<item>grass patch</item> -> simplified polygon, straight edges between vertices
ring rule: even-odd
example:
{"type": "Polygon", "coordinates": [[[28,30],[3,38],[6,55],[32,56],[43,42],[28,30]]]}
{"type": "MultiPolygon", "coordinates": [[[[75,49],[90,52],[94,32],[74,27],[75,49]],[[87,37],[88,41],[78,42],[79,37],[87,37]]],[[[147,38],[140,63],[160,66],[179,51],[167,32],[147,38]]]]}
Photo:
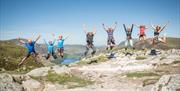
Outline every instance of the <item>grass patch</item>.
{"type": "MultiPolygon", "coordinates": [[[[10,71],[8,72],[14,71],[15,73],[18,72],[16,73],[21,72],[19,73],[24,72],[26,72],[31,70],[35,68],[43,66],[42,64],[37,64],[32,57],[28,58],[26,63],[23,65],[26,67],[18,68],[18,64],[23,58],[24,57],[26,56],[27,50],[25,47],[20,46],[13,42],[9,41],[0,41],[0,51],[1,49],[0,56],[0,69],[3,69],[6,71],[10,71]]],[[[3,70],[0,70],[1,71],[3,70]]]]}
{"type": "Polygon", "coordinates": [[[107,56],[103,54],[100,54],[100,55],[87,59],[80,60],[80,61],[76,63],[79,65],[92,64],[93,63],[104,62],[108,60],[107,56]]]}
{"type": "Polygon", "coordinates": [[[83,65],[88,64],[88,61],[80,61],[76,63],[79,65],[83,65]]]}
{"type": "Polygon", "coordinates": [[[138,77],[139,78],[147,76],[160,76],[158,74],[150,72],[132,72],[134,73],[129,73],[125,75],[128,77],[138,77]]]}
{"type": "Polygon", "coordinates": [[[180,60],[176,60],[175,62],[174,60],[172,64],[176,64],[180,63],[180,60]]]}
{"type": "Polygon", "coordinates": [[[137,55],[136,60],[143,60],[148,58],[142,56],[138,56],[137,55]]]}
{"type": "Polygon", "coordinates": [[[104,62],[108,60],[107,56],[105,55],[100,54],[100,55],[94,58],[93,57],[91,61],[94,60],[92,61],[97,60],[97,62],[104,62]]]}
{"type": "Polygon", "coordinates": [[[177,89],[176,90],[176,91],[180,91],[180,88],[179,88],[177,89]]]}
{"type": "Polygon", "coordinates": [[[76,76],[68,74],[58,74],[50,72],[49,72],[47,76],[39,77],[30,77],[32,78],[39,81],[46,81],[50,82],[55,83],[66,85],[67,85],[68,88],[82,87],[95,83],[92,81],[86,80],[76,76]]]}
{"type": "Polygon", "coordinates": [[[160,77],[155,77],[157,78],[145,79],[143,82],[143,86],[150,85],[150,84],[154,84],[158,81],[160,77]]]}

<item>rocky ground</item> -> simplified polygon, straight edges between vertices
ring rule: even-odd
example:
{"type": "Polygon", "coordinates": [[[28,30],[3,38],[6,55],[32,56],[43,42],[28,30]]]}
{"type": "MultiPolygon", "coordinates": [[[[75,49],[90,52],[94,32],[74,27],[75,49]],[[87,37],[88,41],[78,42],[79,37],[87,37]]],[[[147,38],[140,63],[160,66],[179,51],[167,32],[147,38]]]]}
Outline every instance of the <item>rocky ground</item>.
{"type": "Polygon", "coordinates": [[[129,52],[133,54],[124,55],[128,53],[121,49],[122,50],[115,50],[114,53],[115,54],[113,58],[109,59],[106,57],[110,54],[101,53],[92,57],[83,59],[79,62],[73,63],[67,66],[57,65],[52,64],[45,61],[41,61],[47,66],[35,69],[25,74],[12,74],[4,72],[0,74],[0,91],[179,91],[180,89],[180,50],[178,49],[163,50],[159,50],[161,53],[155,56],[148,55],[150,52],[150,50],[129,50],[129,52]]]}

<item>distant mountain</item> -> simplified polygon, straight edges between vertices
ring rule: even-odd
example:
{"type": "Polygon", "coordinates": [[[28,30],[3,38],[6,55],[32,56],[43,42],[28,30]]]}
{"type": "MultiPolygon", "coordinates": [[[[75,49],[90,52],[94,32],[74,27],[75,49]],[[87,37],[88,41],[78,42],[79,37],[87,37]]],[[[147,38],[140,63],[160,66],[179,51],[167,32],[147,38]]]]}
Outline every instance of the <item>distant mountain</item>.
{"type": "MultiPolygon", "coordinates": [[[[180,49],[180,38],[167,37],[167,43],[166,44],[162,43],[160,43],[154,46],[154,48],[163,49],[172,49],[172,48],[176,49],[180,49]]],[[[136,49],[149,48],[153,48],[153,46],[149,43],[151,43],[151,39],[149,37],[148,40],[147,38],[145,42],[140,41],[137,39],[133,39],[134,45],[136,49]]],[[[122,42],[119,44],[119,47],[124,48],[125,46],[124,47],[125,41],[122,42]]]]}

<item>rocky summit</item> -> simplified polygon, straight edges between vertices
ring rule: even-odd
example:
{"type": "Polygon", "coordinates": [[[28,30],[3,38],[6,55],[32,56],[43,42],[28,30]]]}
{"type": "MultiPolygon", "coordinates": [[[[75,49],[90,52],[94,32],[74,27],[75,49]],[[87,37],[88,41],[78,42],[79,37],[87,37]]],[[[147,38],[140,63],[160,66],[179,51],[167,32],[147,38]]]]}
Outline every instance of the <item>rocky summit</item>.
{"type": "MultiPolygon", "coordinates": [[[[14,73],[6,71],[2,71],[0,75],[0,91],[179,91],[180,89],[180,49],[173,49],[165,50],[159,49],[157,55],[149,55],[151,50],[147,49],[143,50],[128,50],[121,49],[113,51],[113,56],[114,57],[110,57],[112,53],[100,53],[92,57],[84,58],[79,61],[72,63],[68,65],[63,65],[53,64],[40,67],[34,69],[25,73],[14,73]]],[[[42,63],[46,63],[48,61],[42,59],[42,63]]]]}

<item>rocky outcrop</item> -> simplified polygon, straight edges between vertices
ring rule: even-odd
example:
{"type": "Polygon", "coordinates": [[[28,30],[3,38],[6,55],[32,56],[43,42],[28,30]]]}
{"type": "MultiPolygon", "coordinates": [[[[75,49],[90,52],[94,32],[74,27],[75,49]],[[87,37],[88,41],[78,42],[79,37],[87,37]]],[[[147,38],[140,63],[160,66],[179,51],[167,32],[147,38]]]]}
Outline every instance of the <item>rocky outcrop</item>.
{"type": "MultiPolygon", "coordinates": [[[[18,75],[0,74],[0,91],[23,91],[21,90],[30,91],[106,91],[150,91],[148,90],[155,91],[175,91],[180,85],[180,71],[177,70],[180,65],[180,50],[174,49],[164,51],[166,50],[160,50],[161,54],[154,56],[148,55],[150,52],[150,50],[144,51],[137,50],[129,52],[133,54],[126,55],[123,50],[114,51],[114,57],[110,59],[107,58],[109,54],[102,53],[93,57],[83,59],[79,62],[86,63],[82,65],[77,63],[73,63],[73,65],[66,66],[54,65],[50,65],[46,67],[43,67],[32,70],[26,74],[22,75],[18,75]],[[59,75],[66,74],[72,74],[80,78],[89,80],[94,81],[94,84],[89,85],[84,87],[68,88],[68,86],[64,84],[60,84],[47,81],[43,80],[44,81],[38,80],[44,78],[37,78],[39,77],[48,76],[49,73],[54,73],[59,75]],[[130,73],[134,73],[136,75],[140,75],[135,73],[140,72],[153,73],[156,75],[154,76],[144,76],[143,77],[141,73],[141,78],[135,77],[134,76],[131,78],[126,75],[130,73]],[[163,66],[168,66],[166,68],[157,69],[163,66]],[[92,61],[96,60],[96,63],[88,63],[92,61]],[[177,71],[174,71],[175,67],[177,71]],[[172,75],[166,75],[170,73],[172,75]]],[[[69,84],[78,84],[73,82],[69,84]]]]}
{"type": "Polygon", "coordinates": [[[69,68],[65,66],[61,66],[61,67],[58,65],[54,65],[56,66],[47,67],[43,67],[35,69],[27,73],[26,75],[36,77],[45,76],[49,73],[47,72],[53,72],[57,74],[61,74],[65,73],[69,74],[70,73],[70,69],[69,68]]]}
{"type": "Polygon", "coordinates": [[[24,81],[23,80],[22,85],[24,90],[27,91],[42,91],[44,89],[44,85],[37,81],[32,79],[24,81]]]}
{"type": "Polygon", "coordinates": [[[46,76],[47,75],[49,70],[50,70],[50,67],[40,67],[42,68],[38,68],[33,70],[28,73],[27,74],[27,75],[32,76],[46,76]]]}
{"type": "Polygon", "coordinates": [[[154,86],[151,91],[176,91],[176,89],[180,89],[180,74],[175,74],[171,75],[166,75],[162,76],[159,80],[154,86]]]}
{"type": "Polygon", "coordinates": [[[0,74],[0,91],[23,91],[23,89],[22,85],[21,85],[13,80],[13,77],[11,75],[4,73],[2,74],[0,74]]]}

